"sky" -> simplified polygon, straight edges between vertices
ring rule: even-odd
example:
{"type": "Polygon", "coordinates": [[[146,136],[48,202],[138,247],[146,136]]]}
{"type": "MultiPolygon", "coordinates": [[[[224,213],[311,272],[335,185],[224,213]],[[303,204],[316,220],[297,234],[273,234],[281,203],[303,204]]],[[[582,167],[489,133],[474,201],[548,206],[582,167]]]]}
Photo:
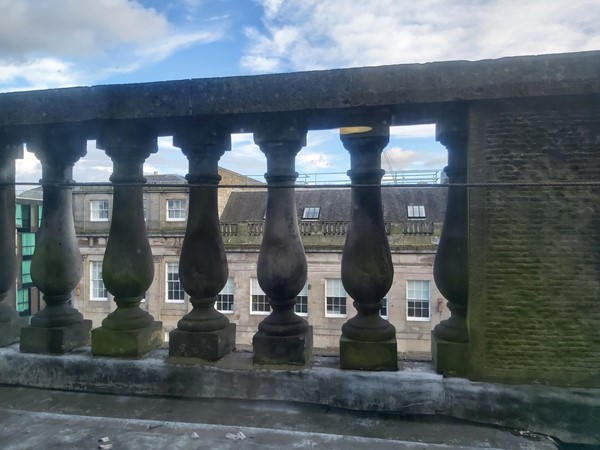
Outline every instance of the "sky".
{"type": "MultiPolygon", "coordinates": [[[[0,0],[0,92],[82,86],[275,73],[393,64],[456,60],[477,60],[510,56],[600,50],[600,1],[596,0],[161,0],[0,0]]],[[[446,150],[434,140],[434,125],[392,127],[390,144],[386,147],[382,165],[385,170],[438,170],[446,164],[446,150]]],[[[340,143],[338,130],[309,132],[306,147],[297,155],[296,170],[302,174],[344,172],[349,168],[349,156],[340,143]]],[[[232,135],[233,149],[221,159],[220,165],[246,175],[261,175],[266,169],[265,157],[254,144],[250,133],[232,135]]],[[[159,152],[146,160],[145,173],[187,173],[187,161],[168,137],[159,137],[159,152]]],[[[76,164],[74,174],[75,181],[106,181],[113,170],[111,161],[89,140],[87,156],[76,164]]],[[[41,175],[40,164],[31,153],[26,152],[25,158],[17,161],[17,181],[38,181],[41,175]]]]}

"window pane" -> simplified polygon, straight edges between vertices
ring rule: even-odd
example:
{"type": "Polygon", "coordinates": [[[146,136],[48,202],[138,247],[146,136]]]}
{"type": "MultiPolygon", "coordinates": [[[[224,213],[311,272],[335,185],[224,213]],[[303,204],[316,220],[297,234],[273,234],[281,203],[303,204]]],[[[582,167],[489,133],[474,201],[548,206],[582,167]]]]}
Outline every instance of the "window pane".
{"type": "Polygon", "coordinates": [[[91,291],[90,295],[92,299],[103,300],[107,300],[108,294],[103,282],[102,273],[102,261],[90,261],[91,283],[91,291]]]}
{"type": "Polygon", "coordinates": [[[308,286],[309,285],[305,284],[302,290],[296,298],[296,302],[294,308],[295,313],[304,315],[308,314],[308,286]]]}
{"type": "Polygon", "coordinates": [[[257,278],[251,278],[251,312],[270,312],[270,304],[266,295],[260,287],[257,278]]]}
{"type": "Polygon", "coordinates": [[[174,301],[179,302],[184,301],[185,297],[185,293],[182,287],[180,282],[178,270],[179,264],[177,263],[167,263],[167,301],[174,301]]]}
{"type": "Polygon", "coordinates": [[[216,304],[215,306],[217,310],[221,311],[230,312],[234,310],[234,287],[233,278],[229,277],[226,284],[222,290],[218,295],[216,304]]]}
{"type": "Polygon", "coordinates": [[[318,219],[320,214],[320,207],[308,207],[304,209],[302,218],[305,219],[318,219]]]}
{"type": "Polygon", "coordinates": [[[35,233],[21,233],[22,255],[27,256],[33,255],[35,248],[36,237],[35,233]]]}
{"type": "Polygon", "coordinates": [[[31,265],[31,260],[23,260],[22,263],[22,283],[32,283],[31,274],[30,275],[31,265]]]}
{"type": "Polygon", "coordinates": [[[17,289],[16,300],[17,311],[20,313],[29,312],[31,308],[30,299],[30,289],[17,289]]]}
{"type": "Polygon", "coordinates": [[[15,209],[16,213],[16,228],[30,228],[30,205],[17,204],[15,209]]]}
{"type": "Polygon", "coordinates": [[[407,280],[407,317],[410,319],[430,319],[430,282],[427,280],[407,280]]]}
{"type": "Polygon", "coordinates": [[[108,200],[91,200],[91,220],[96,221],[108,221],[109,217],[109,209],[108,200]]]}
{"type": "Polygon", "coordinates": [[[388,316],[388,301],[387,296],[382,299],[382,305],[380,309],[380,316],[384,317],[384,318],[388,316]]]}
{"type": "Polygon", "coordinates": [[[341,279],[326,279],[326,315],[346,315],[346,300],[347,294],[344,289],[341,279]]]}
{"type": "Polygon", "coordinates": [[[186,219],[187,215],[187,203],[185,199],[171,199],[167,201],[167,218],[171,220],[182,220],[186,219]]]}

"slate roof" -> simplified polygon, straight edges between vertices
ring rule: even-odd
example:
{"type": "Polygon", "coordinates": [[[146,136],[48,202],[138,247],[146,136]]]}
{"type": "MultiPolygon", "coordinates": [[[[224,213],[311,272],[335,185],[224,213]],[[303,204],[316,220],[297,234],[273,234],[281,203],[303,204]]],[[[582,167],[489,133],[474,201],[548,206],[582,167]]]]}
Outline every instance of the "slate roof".
{"type": "Polygon", "coordinates": [[[151,175],[144,175],[147,181],[147,184],[188,184],[184,176],[176,174],[153,174],[151,175]]]}
{"type": "MultiPolygon", "coordinates": [[[[443,222],[446,207],[447,187],[419,187],[382,187],[382,197],[384,208],[384,221],[389,222],[400,222],[408,220],[407,205],[425,205],[426,221],[443,222]]],[[[301,219],[304,208],[313,207],[320,207],[319,221],[348,221],[351,207],[351,188],[315,189],[306,189],[298,188],[296,192],[297,217],[301,219]]],[[[263,220],[266,208],[267,191],[253,191],[233,190],[221,216],[221,221],[232,223],[259,221],[263,220]]]]}
{"type": "Polygon", "coordinates": [[[19,199],[30,200],[42,200],[43,198],[43,191],[41,186],[32,189],[26,190],[17,195],[18,200],[19,199]]]}

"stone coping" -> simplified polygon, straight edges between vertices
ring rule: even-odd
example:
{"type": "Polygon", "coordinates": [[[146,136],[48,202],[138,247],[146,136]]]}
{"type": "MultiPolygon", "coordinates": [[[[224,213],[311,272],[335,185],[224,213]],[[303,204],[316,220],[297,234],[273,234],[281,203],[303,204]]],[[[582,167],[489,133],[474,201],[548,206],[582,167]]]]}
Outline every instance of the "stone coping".
{"type": "MultiPolygon", "coordinates": [[[[477,61],[455,61],[354,68],[281,74],[200,79],[70,88],[0,94],[0,127],[8,127],[63,123],[80,123],[108,119],[162,119],[153,123],[159,134],[172,134],[170,119],[211,116],[226,119],[228,129],[233,132],[247,131],[254,125],[257,115],[287,112],[301,113],[308,123],[310,129],[331,128],[347,125],[357,113],[378,110],[390,115],[392,126],[434,122],[443,104],[497,99],[573,95],[600,94],[600,50],[575,53],[514,57],[477,61]]],[[[89,139],[95,133],[91,128],[89,139]]]]}
{"type": "Polygon", "coordinates": [[[338,357],[314,356],[308,367],[301,369],[274,370],[255,368],[252,364],[252,352],[235,351],[216,363],[193,363],[183,360],[178,363],[167,363],[168,349],[160,348],[142,359],[124,359],[93,357],[88,346],[62,356],[19,353],[17,343],[0,349],[0,384],[84,392],[139,395],[253,400],[291,401],[356,410],[392,412],[403,414],[443,415],[484,423],[510,427],[554,436],[566,442],[600,444],[600,434],[597,427],[597,419],[600,415],[600,389],[580,389],[533,385],[511,385],[477,382],[459,378],[445,378],[432,370],[430,363],[399,361],[400,371],[394,372],[341,371],[338,357]]]}

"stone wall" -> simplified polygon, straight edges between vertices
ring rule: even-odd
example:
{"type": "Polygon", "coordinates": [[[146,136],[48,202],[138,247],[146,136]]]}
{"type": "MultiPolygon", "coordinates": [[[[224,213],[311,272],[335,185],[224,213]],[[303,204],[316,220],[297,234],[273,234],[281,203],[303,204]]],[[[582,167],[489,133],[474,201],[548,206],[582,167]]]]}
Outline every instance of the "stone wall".
{"type": "Polygon", "coordinates": [[[475,187],[470,189],[469,225],[470,229],[469,257],[470,277],[469,309],[471,378],[489,381],[539,383],[570,386],[600,387],[600,185],[558,186],[549,184],[600,180],[600,97],[590,96],[549,100],[504,100],[471,105],[469,148],[469,182],[474,183],[524,183],[520,186],[475,187]]]}

